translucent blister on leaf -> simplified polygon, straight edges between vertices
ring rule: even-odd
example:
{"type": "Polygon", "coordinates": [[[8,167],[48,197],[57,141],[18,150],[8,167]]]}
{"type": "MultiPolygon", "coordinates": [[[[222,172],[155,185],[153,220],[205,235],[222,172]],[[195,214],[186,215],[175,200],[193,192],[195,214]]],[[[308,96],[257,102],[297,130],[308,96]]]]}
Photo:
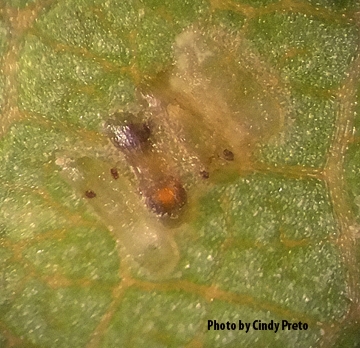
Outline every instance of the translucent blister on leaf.
{"type": "Polygon", "coordinates": [[[118,244],[121,257],[127,260],[130,266],[134,266],[140,269],[140,273],[149,278],[160,279],[168,276],[176,266],[179,258],[177,246],[170,231],[163,226],[146,208],[143,201],[134,190],[127,177],[121,176],[115,180],[112,174],[113,167],[108,163],[100,160],[87,157],[83,157],[75,160],[62,159],[62,172],[67,181],[76,189],[77,193],[87,200],[89,206],[114,236],[118,244]]]}
{"type": "Polygon", "coordinates": [[[191,27],[176,37],[174,48],[175,63],[172,67],[140,86],[141,93],[147,102],[154,118],[159,115],[159,121],[169,134],[182,144],[182,148],[168,146],[181,161],[190,163],[187,169],[195,168],[198,173],[208,170],[216,170],[224,165],[221,160],[236,162],[231,165],[241,171],[251,168],[250,163],[255,147],[260,143],[268,142],[282,131],[289,111],[289,100],[287,91],[276,72],[260,59],[247,40],[240,36],[234,36],[207,28],[191,27]],[[159,113],[160,105],[163,111],[159,113]]]}

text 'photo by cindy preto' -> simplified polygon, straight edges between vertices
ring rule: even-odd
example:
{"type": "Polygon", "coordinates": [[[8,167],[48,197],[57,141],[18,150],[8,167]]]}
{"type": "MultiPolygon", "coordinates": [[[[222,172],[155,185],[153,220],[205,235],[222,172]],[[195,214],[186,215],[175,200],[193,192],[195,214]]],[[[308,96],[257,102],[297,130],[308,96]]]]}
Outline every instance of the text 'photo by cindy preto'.
{"type": "Polygon", "coordinates": [[[251,322],[247,322],[242,320],[238,320],[238,322],[229,322],[231,321],[224,322],[219,322],[216,320],[207,320],[207,330],[218,331],[237,331],[243,331],[247,334],[250,330],[257,331],[271,331],[275,333],[279,331],[306,331],[309,327],[308,323],[299,321],[300,322],[290,322],[284,319],[279,322],[272,320],[265,322],[261,320],[257,319],[251,322]]]}
{"type": "Polygon", "coordinates": [[[156,75],[141,81],[136,87],[134,103],[123,105],[103,116],[104,122],[100,133],[104,139],[103,146],[95,151],[93,156],[76,153],[72,158],[59,156],[57,163],[61,166],[64,177],[86,201],[89,207],[116,238],[119,252],[131,270],[148,279],[166,279],[181,276],[181,270],[177,269],[181,255],[177,244],[182,232],[196,237],[197,232],[190,223],[196,215],[197,199],[208,186],[254,172],[253,154],[259,143],[271,142],[283,129],[288,108],[288,98],[285,86],[281,86],[276,76],[259,58],[244,38],[224,36],[221,32],[202,32],[194,26],[178,35],[173,48],[174,64],[156,75]],[[227,59],[229,55],[236,55],[238,64],[229,66],[227,59]]]}

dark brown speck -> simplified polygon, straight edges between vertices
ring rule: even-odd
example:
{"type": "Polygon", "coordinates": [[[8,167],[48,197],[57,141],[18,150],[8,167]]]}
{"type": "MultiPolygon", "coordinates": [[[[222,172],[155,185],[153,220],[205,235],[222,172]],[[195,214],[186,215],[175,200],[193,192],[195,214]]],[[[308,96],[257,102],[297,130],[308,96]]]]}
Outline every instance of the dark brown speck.
{"type": "Polygon", "coordinates": [[[86,190],[85,193],[85,195],[86,197],[92,199],[90,198],[94,198],[96,197],[96,193],[94,191],[90,190],[86,190]]]}
{"type": "Polygon", "coordinates": [[[120,177],[119,176],[117,168],[113,167],[115,168],[111,168],[110,172],[113,178],[116,180],[120,177]]]}
{"type": "Polygon", "coordinates": [[[208,179],[209,177],[209,172],[205,170],[201,170],[199,173],[202,178],[204,179],[208,179]]]}
{"type": "Polygon", "coordinates": [[[226,148],[223,152],[224,159],[228,161],[233,161],[234,159],[234,153],[231,151],[227,149],[226,148]]]}

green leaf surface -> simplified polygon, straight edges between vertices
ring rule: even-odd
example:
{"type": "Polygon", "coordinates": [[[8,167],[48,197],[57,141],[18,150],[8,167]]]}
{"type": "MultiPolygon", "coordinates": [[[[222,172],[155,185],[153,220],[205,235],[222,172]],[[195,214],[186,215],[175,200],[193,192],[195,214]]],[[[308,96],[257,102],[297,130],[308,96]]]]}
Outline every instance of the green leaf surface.
{"type": "Polygon", "coordinates": [[[306,0],[296,1],[266,0],[192,1],[120,0],[0,1],[0,101],[1,117],[0,160],[0,347],[345,347],[360,346],[360,243],[360,61],[359,50],[360,6],[357,0],[306,0]],[[151,133],[148,148],[123,145],[133,137],[105,124],[133,123],[146,121],[151,133]],[[172,218],[156,215],[172,198],[178,206],[172,218]],[[262,324],[280,323],[277,331],[258,326],[262,324]],[[186,199],[173,192],[180,187],[186,189],[186,199]],[[248,331],[239,329],[240,322],[252,324],[248,331]],[[212,320],[226,328],[207,327],[212,320]],[[285,323],[303,323],[291,329],[285,323]],[[236,330],[225,327],[227,322],[235,324],[236,330]]]}

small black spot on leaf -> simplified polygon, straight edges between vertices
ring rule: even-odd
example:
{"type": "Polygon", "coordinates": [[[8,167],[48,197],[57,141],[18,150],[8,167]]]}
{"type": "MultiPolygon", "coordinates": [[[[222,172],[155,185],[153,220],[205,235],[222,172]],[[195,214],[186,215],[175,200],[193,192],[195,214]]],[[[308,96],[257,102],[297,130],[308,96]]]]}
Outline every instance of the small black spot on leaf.
{"type": "Polygon", "coordinates": [[[116,180],[120,177],[119,176],[117,168],[114,167],[110,169],[110,172],[113,178],[116,180]]]}
{"type": "Polygon", "coordinates": [[[90,198],[94,198],[96,197],[96,193],[92,190],[87,190],[86,189],[85,194],[86,197],[92,199],[90,198]]]}
{"type": "Polygon", "coordinates": [[[227,149],[224,149],[223,154],[224,159],[228,161],[234,161],[234,153],[231,151],[227,149]]]}

